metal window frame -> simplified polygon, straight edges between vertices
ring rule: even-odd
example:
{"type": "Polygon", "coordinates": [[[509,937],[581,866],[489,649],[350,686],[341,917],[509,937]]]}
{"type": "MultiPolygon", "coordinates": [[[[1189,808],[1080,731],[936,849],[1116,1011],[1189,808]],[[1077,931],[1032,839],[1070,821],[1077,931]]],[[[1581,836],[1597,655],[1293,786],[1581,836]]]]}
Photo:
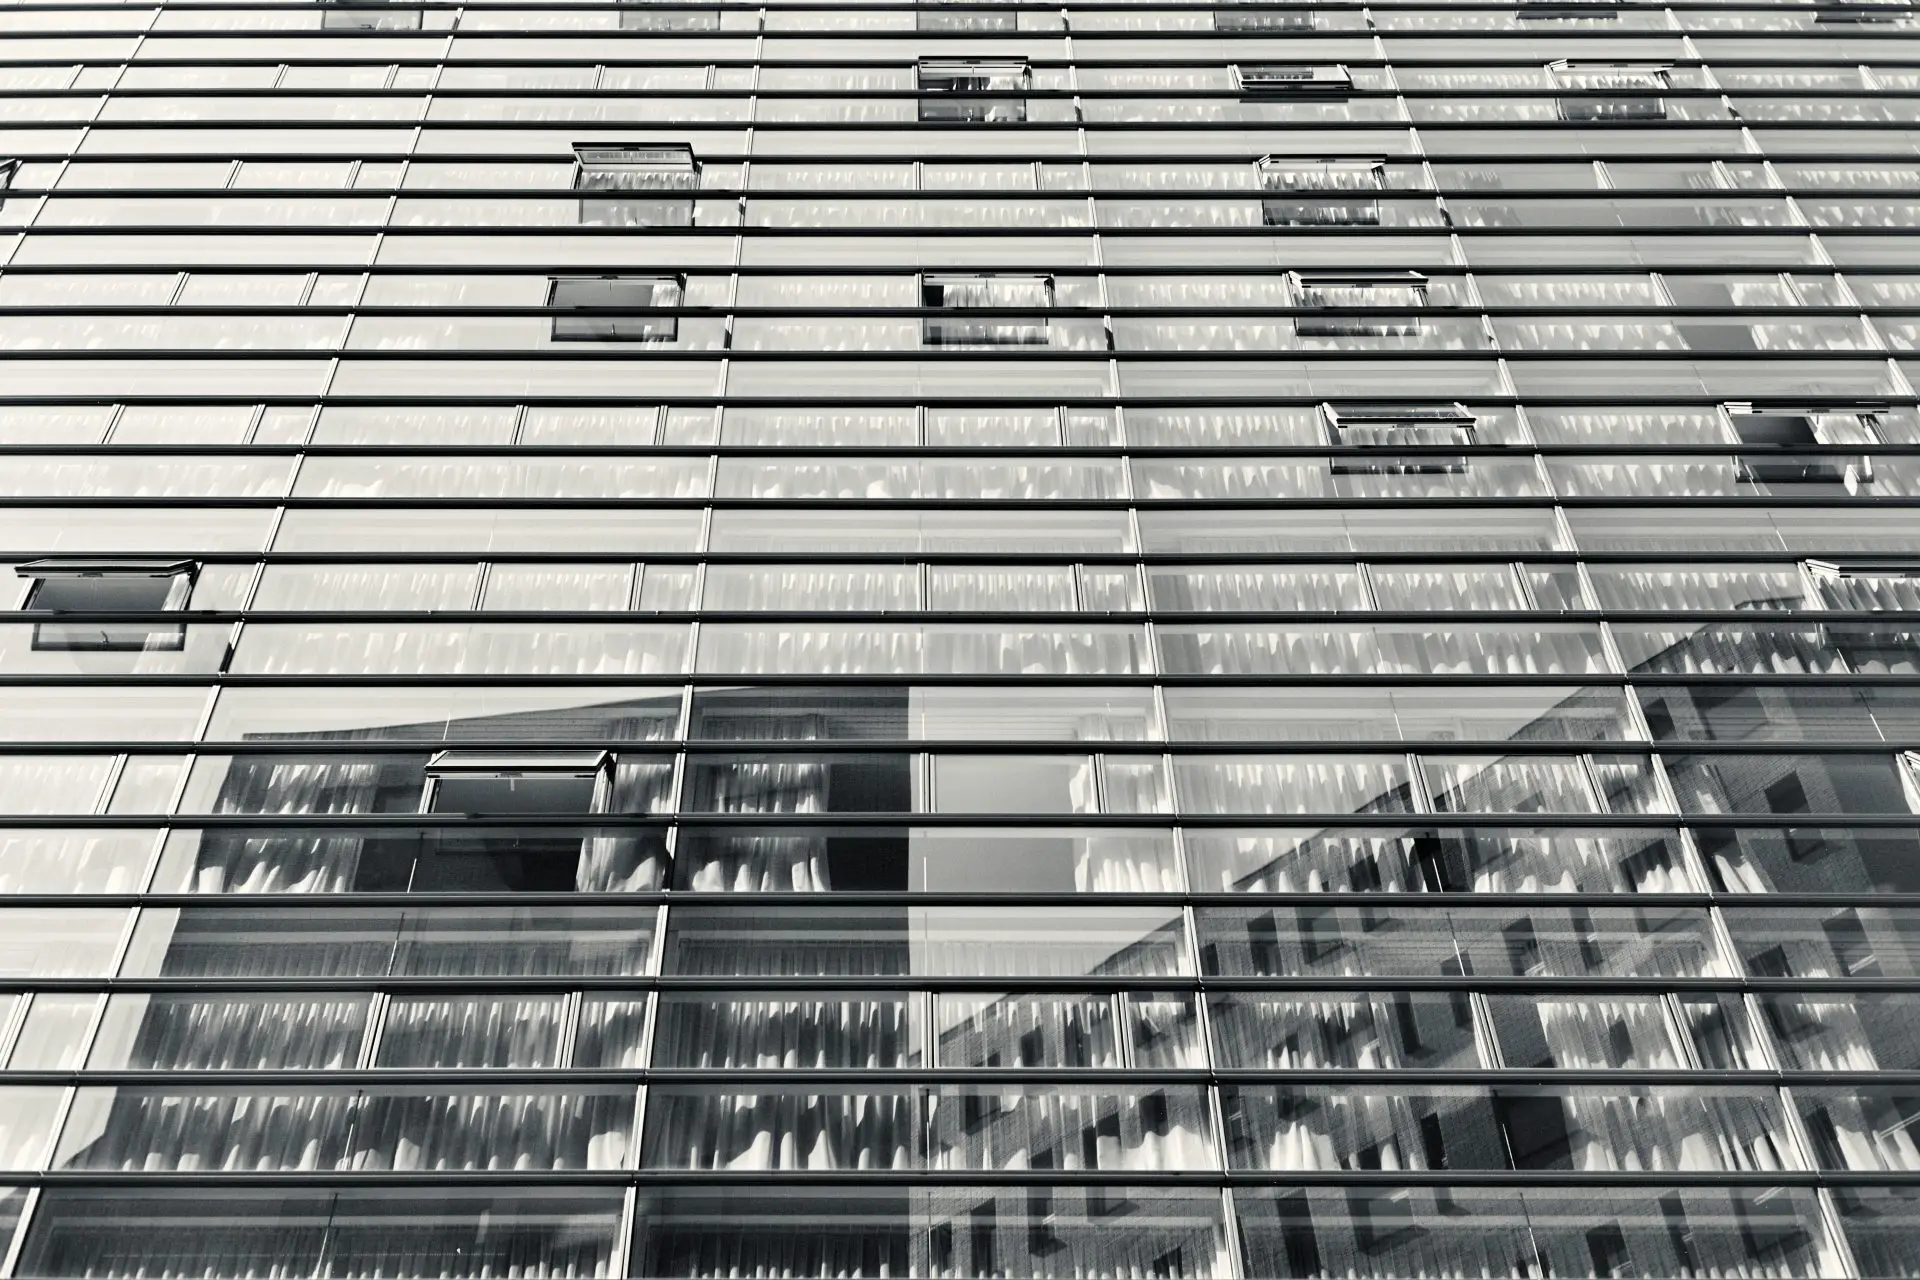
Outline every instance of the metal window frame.
{"type": "Polygon", "coordinates": [[[1230,66],[1234,88],[1244,97],[1275,98],[1299,100],[1345,100],[1356,91],[1351,72],[1345,64],[1267,63],[1235,63],[1230,66]]]}
{"type": "MultiPolygon", "coordinates": [[[[201,565],[198,560],[172,559],[67,558],[59,557],[22,562],[15,567],[16,575],[36,581],[21,609],[33,614],[65,613],[35,606],[45,579],[100,579],[129,578],[170,580],[166,598],[159,611],[171,613],[185,611],[201,565]]],[[[35,621],[30,648],[37,651],[115,652],[182,651],[186,648],[187,624],[184,620],[174,623],[144,623],[120,621],[90,623],[35,621]]]]}

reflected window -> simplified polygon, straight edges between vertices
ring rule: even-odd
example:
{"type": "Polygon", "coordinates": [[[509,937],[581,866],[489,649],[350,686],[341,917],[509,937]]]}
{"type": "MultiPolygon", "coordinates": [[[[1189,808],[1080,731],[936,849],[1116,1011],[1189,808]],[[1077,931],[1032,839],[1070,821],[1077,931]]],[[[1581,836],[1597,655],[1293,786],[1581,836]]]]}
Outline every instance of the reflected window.
{"type": "Polygon", "coordinates": [[[1468,471],[1470,461],[1465,455],[1443,453],[1385,453],[1389,449],[1472,446],[1475,442],[1476,416],[1459,403],[1433,406],[1348,403],[1321,405],[1332,442],[1341,447],[1383,451],[1379,456],[1334,456],[1331,462],[1332,474],[1456,474],[1468,471]]]}
{"type": "Polygon", "coordinates": [[[1671,87],[1670,68],[1663,64],[1611,62],[1578,62],[1564,60],[1550,64],[1548,69],[1562,93],[1558,101],[1561,118],[1570,121],[1622,121],[1666,119],[1667,113],[1665,91],[1671,87]]]}
{"type": "Polygon", "coordinates": [[[612,143],[575,144],[576,167],[573,184],[576,191],[602,193],[580,199],[579,218],[582,225],[687,226],[694,222],[694,191],[698,188],[699,172],[691,147],[679,145],[612,143]]]}
{"type": "Polygon", "coordinates": [[[717,31],[722,26],[718,7],[702,8],[671,7],[656,0],[616,0],[616,7],[620,15],[620,27],[625,30],[664,31],[717,31]]]}
{"type": "Polygon", "coordinates": [[[678,338],[677,316],[645,313],[680,307],[684,294],[683,280],[670,277],[600,276],[555,278],[551,281],[548,305],[564,314],[553,315],[552,337],[556,341],[607,341],[670,342],[678,338]]]}
{"type": "Polygon", "coordinates": [[[1245,64],[1235,64],[1233,73],[1236,86],[1244,95],[1262,97],[1322,99],[1326,98],[1345,99],[1353,91],[1353,81],[1348,69],[1341,65],[1245,64]]]}
{"type": "Polygon", "coordinates": [[[1260,185],[1267,194],[1261,205],[1264,226],[1320,225],[1379,225],[1380,205],[1377,193],[1385,188],[1385,162],[1377,159],[1302,159],[1268,156],[1255,163],[1260,185]]]}
{"type": "MultiPolygon", "coordinates": [[[[44,559],[17,565],[16,573],[32,581],[23,609],[30,613],[147,613],[176,612],[185,609],[199,565],[190,561],[44,559]]],[[[86,622],[64,621],[35,622],[32,649],[63,651],[132,651],[183,650],[186,642],[186,624],[121,621],[86,622]]]]}
{"type": "MultiPolygon", "coordinates": [[[[928,310],[954,313],[1020,309],[1043,312],[1053,307],[1054,282],[1051,276],[991,275],[927,275],[921,280],[922,304],[928,310]]],[[[1049,325],[1045,316],[966,316],[956,315],[929,315],[923,319],[923,343],[935,347],[978,346],[1044,346],[1050,342],[1049,325]]]]}
{"type": "Polygon", "coordinates": [[[1268,7],[1262,0],[1232,0],[1232,2],[1214,9],[1212,17],[1214,31],[1230,33],[1251,32],[1309,32],[1317,28],[1317,14],[1311,6],[1268,7]]]}
{"type": "Polygon", "coordinates": [[[321,28],[329,30],[420,30],[423,24],[422,10],[400,7],[390,0],[320,0],[322,9],[321,28]]]}
{"type": "Polygon", "coordinates": [[[955,123],[999,123],[1022,122],[1028,117],[1025,98],[1009,96],[1026,92],[1032,77],[1027,62],[1016,59],[949,59],[927,58],[918,62],[916,84],[920,92],[918,116],[922,122],[955,123]]]}
{"type": "Polygon", "coordinates": [[[1820,450],[1824,446],[1877,443],[1876,418],[1872,411],[1858,410],[1759,406],[1745,401],[1725,405],[1729,425],[1740,445],[1768,450],[1766,455],[1742,453],[1737,460],[1740,479],[1747,482],[1843,484],[1852,487],[1873,481],[1872,457],[1864,454],[1794,453],[1800,449],[1820,450]]]}
{"type": "Polygon", "coordinates": [[[1294,316],[1295,333],[1302,337],[1390,337],[1419,335],[1424,327],[1419,316],[1375,313],[1374,308],[1425,308],[1428,300],[1428,280],[1420,273],[1409,271],[1378,273],[1293,272],[1288,276],[1294,306],[1307,313],[1294,316]]]}

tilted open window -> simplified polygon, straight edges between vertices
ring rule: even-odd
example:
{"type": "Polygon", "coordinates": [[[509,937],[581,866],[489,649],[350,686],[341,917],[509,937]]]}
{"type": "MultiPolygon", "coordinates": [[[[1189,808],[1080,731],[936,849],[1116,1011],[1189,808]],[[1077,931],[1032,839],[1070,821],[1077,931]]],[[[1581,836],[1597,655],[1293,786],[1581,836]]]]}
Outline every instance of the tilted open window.
{"type": "Polygon", "coordinates": [[[1671,87],[1670,69],[1666,64],[1562,61],[1551,64],[1547,67],[1561,92],[1558,102],[1561,118],[1570,121],[1622,121],[1666,119],[1667,113],[1665,94],[1671,87]]]}
{"type": "Polygon", "coordinates": [[[1868,0],[1862,3],[1823,6],[1816,8],[1815,23],[1844,26],[1891,24],[1914,25],[1920,16],[1906,0],[1868,0]]]}
{"type": "Polygon", "coordinates": [[[392,0],[319,0],[322,9],[321,28],[331,30],[417,30],[423,27],[423,15],[420,9],[403,7],[392,0]]]}
{"type": "Polygon", "coordinates": [[[1011,8],[984,7],[979,0],[921,0],[916,12],[916,30],[925,32],[1012,32],[1017,30],[1017,11],[1011,8]]]}
{"type": "Polygon", "coordinates": [[[699,170],[691,148],[680,144],[632,143],[576,143],[574,149],[576,164],[573,186],[576,191],[597,193],[580,199],[579,222],[584,225],[689,226],[694,222],[694,196],[699,184],[699,170]]]}
{"type": "Polygon", "coordinates": [[[1920,559],[1892,560],[1848,559],[1844,560],[1808,560],[1805,567],[1821,604],[1828,609],[1851,611],[1920,611],[1920,559]]]}
{"type": "Polygon", "coordinates": [[[1246,96],[1298,99],[1344,99],[1353,93],[1353,82],[1347,67],[1340,65],[1237,64],[1232,68],[1236,85],[1246,96]]]}
{"type": "MultiPolygon", "coordinates": [[[[605,810],[611,757],[605,750],[507,752],[448,749],[429,760],[424,813],[487,819],[505,817],[532,822],[585,817],[605,810]]],[[[571,892],[577,888],[583,845],[592,832],[560,826],[512,828],[477,823],[436,826],[426,837],[406,887],[416,892],[453,891],[571,892]]]]}
{"type": "Polygon", "coordinates": [[[1870,454],[1796,453],[1799,449],[1876,443],[1879,439],[1876,416],[1870,407],[1771,407],[1736,401],[1723,406],[1733,434],[1744,450],[1750,448],[1766,452],[1742,453],[1738,458],[1740,479],[1751,482],[1865,484],[1874,479],[1870,454]]]}
{"type": "Polygon", "coordinates": [[[651,31],[717,31],[721,25],[720,10],[716,8],[685,7],[660,0],[616,0],[621,29],[651,31]]]}
{"type": "Polygon", "coordinates": [[[1420,309],[1427,305],[1427,279],[1413,270],[1375,273],[1292,272],[1289,276],[1295,307],[1313,310],[1295,316],[1295,333],[1303,337],[1365,336],[1370,337],[1416,336],[1423,330],[1419,315],[1383,313],[1369,309],[1381,308],[1420,309]]]}
{"type": "Polygon", "coordinates": [[[1445,447],[1471,447],[1475,442],[1476,417],[1458,402],[1429,405],[1402,405],[1348,402],[1322,404],[1321,409],[1332,444],[1344,449],[1366,449],[1369,456],[1334,456],[1331,469],[1334,474],[1461,474],[1469,469],[1467,456],[1442,452],[1445,447]],[[1409,448],[1434,449],[1432,453],[1405,454],[1395,451],[1409,448]]]}
{"type": "MultiPolygon", "coordinates": [[[[58,614],[95,613],[136,614],[178,612],[186,607],[198,566],[192,561],[82,559],[42,559],[18,565],[16,573],[33,581],[23,607],[26,612],[58,614]]],[[[88,621],[64,620],[36,622],[31,643],[35,650],[122,651],[180,650],[186,646],[185,622],[133,621],[88,621]]]]}
{"type": "Polygon", "coordinates": [[[1316,11],[1309,5],[1271,6],[1264,0],[1231,0],[1213,10],[1212,26],[1216,32],[1310,32],[1318,26],[1316,11]]]}
{"type": "Polygon", "coordinates": [[[1031,76],[1027,62],[1015,59],[958,59],[924,58],[917,65],[917,87],[920,93],[918,118],[924,122],[1004,123],[1025,121],[1028,103],[1022,95],[1030,88],[1031,76]]]}
{"type": "Polygon", "coordinates": [[[1266,196],[1263,202],[1263,224],[1270,226],[1320,225],[1377,225],[1381,219],[1378,193],[1385,187],[1385,165],[1380,159],[1307,159],[1268,156],[1255,163],[1266,196]]]}
{"type": "Polygon", "coordinates": [[[1054,290],[1051,276],[930,274],[922,278],[922,306],[952,314],[927,316],[923,320],[923,344],[930,347],[1005,346],[1046,346],[1050,340],[1047,312],[1053,304],[1054,290]],[[1015,315],[970,315],[966,312],[1017,309],[1037,314],[1015,315]]]}
{"type": "Polygon", "coordinates": [[[552,338],[556,341],[672,342],[677,338],[678,318],[669,310],[681,306],[684,294],[683,280],[673,277],[595,276],[554,278],[551,283],[548,305],[563,312],[553,316],[552,338]]]}

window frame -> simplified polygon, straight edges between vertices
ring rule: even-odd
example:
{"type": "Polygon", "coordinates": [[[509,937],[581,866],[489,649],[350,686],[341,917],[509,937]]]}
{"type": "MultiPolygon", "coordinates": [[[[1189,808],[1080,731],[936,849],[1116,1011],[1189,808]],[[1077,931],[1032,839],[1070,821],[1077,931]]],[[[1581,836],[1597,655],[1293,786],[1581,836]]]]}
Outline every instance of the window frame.
{"type": "Polygon", "coordinates": [[[551,276],[545,305],[551,312],[551,342],[620,342],[665,344],[678,341],[679,302],[670,307],[654,302],[645,307],[609,304],[599,307],[562,302],[561,295],[565,286],[601,282],[638,283],[644,281],[655,287],[653,297],[658,297],[658,285],[671,283],[684,301],[686,282],[685,275],[647,275],[609,273],[592,275],[551,276]],[[587,331],[568,332],[567,320],[583,326],[596,316],[610,327],[607,333],[587,331]],[[623,321],[640,325],[636,333],[623,333],[620,327],[623,321]]]}
{"type": "MultiPolygon", "coordinates": [[[[21,612],[47,614],[131,611],[108,608],[96,610],[47,607],[39,602],[48,580],[165,579],[169,581],[163,603],[151,612],[184,612],[201,566],[197,561],[188,560],[48,557],[17,564],[16,575],[34,580],[21,606],[21,612]]],[[[185,650],[187,625],[184,620],[172,624],[35,622],[30,647],[38,652],[137,652],[185,650]]]]}

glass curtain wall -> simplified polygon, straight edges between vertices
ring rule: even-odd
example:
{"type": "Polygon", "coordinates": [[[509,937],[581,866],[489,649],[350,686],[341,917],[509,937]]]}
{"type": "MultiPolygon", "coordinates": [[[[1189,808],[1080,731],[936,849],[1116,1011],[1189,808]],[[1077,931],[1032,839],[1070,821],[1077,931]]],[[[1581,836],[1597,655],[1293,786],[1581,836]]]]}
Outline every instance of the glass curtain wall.
{"type": "Polygon", "coordinates": [[[1550,1280],[1902,1280],[1920,1276],[1920,21],[1907,0],[1065,0],[761,0],[34,0],[0,6],[0,1086],[0,1280],[1550,1280]]]}

